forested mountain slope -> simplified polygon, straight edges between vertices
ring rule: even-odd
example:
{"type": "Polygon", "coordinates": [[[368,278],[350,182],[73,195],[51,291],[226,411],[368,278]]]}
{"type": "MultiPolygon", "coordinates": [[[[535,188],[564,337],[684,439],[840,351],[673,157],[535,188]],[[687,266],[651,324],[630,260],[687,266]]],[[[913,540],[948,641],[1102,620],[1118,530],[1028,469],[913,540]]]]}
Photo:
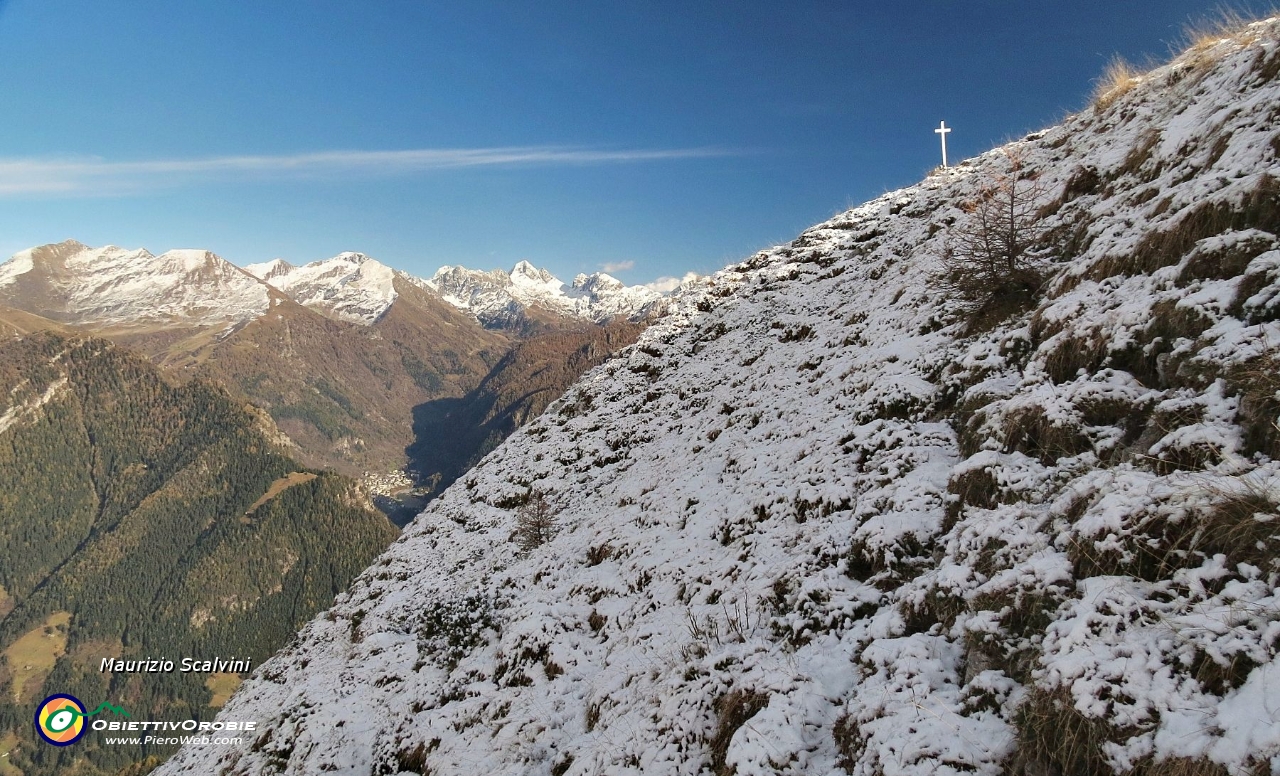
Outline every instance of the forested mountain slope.
{"type": "Polygon", "coordinates": [[[374,322],[364,325],[331,318],[289,300],[281,301],[267,314],[209,345],[185,368],[178,362],[164,362],[180,374],[213,378],[268,412],[314,464],[332,466],[350,474],[397,469],[405,464],[405,448],[414,442],[413,407],[442,398],[463,396],[477,385],[513,343],[504,335],[483,329],[464,314],[398,277],[392,283],[402,291],[374,322]]]}
{"type": "Polygon", "coordinates": [[[319,610],[397,534],[349,478],[304,469],[276,444],[278,433],[264,414],[233,402],[224,391],[199,379],[173,388],[148,361],[105,340],[40,333],[0,344],[0,650],[0,738],[20,742],[5,762],[28,776],[57,773],[108,774],[166,748],[103,746],[94,738],[63,750],[34,741],[32,706],[47,694],[66,691],[94,705],[105,699],[128,709],[137,718],[209,719],[214,695],[204,674],[124,674],[99,671],[104,658],[248,658],[256,666],[319,610]]]}
{"type": "Polygon", "coordinates": [[[1280,340],[1280,21],[1271,20],[1199,46],[1137,80],[1120,79],[1089,109],[1065,122],[842,214],[677,296],[673,310],[621,356],[604,364],[447,490],[328,612],[246,683],[223,713],[262,720],[262,733],[240,747],[186,749],[160,769],[163,774],[732,774],[1226,774],[1280,771],[1280,628],[1276,347],[1280,340]]]}

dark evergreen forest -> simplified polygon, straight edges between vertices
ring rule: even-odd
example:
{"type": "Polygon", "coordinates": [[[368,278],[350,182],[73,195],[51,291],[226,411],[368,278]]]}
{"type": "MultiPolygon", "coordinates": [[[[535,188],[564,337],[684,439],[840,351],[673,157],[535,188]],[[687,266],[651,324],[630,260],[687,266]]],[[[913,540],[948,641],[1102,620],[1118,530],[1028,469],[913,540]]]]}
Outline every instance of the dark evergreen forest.
{"type": "Polygon", "coordinates": [[[19,743],[6,762],[26,776],[63,773],[74,764],[83,776],[144,772],[171,750],[100,745],[101,734],[89,733],[76,745],[60,749],[37,742],[31,724],[36,702],[52,692],[68,692],[92,707],[105,700],[123,707],[137,720],[210,719],[214,713],[205,674],[103,674],[99,669],[102,658],[248,658],[255,667],[288,641],[302,624],[330,602],[396,535],[395,529],[372,507],[353,481],[334,473],[306,470],[276,444],[261,414],[236,403],[218,386],[197,379],[180,386],[170,385],[148,361],[106,341],[42,333],[0,344],[0,653],[0,742],[13,733],[19,743]],[[48,643],[53,667],[37,673],[13,646],[25,637],[24,645],[48,643]]]}

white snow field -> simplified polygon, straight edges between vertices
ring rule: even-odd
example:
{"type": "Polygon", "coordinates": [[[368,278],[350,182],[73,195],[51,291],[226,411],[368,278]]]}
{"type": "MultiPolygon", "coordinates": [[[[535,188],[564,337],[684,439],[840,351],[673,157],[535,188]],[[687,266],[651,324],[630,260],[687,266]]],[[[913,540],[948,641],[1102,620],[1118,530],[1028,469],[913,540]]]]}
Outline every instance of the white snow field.
{"type": "Polygon", "coordinates": [[[338,600],[243,686],[219,717],[259,722],[241,746],[187,746],[156,774],[554,774],[884,774],[1280,774],[1280,589],[1275,360],[1280,337],[1280,21],[1270,20],[1188,53],[1093,110],[869,202],[676,294],[668,314],[618,357],[602,365],[450,488],[338,600]],[[946,247],[968,216],[960,205],[1008,169],[1011,151],[1043,185],[1036,261],[1052,278],[1034,306],[971,334],[965,305],[936,285],[946,247]],[[514,539],[522,502],[541,492],[557,511],[554,539],[524,552],[514,539]]]}

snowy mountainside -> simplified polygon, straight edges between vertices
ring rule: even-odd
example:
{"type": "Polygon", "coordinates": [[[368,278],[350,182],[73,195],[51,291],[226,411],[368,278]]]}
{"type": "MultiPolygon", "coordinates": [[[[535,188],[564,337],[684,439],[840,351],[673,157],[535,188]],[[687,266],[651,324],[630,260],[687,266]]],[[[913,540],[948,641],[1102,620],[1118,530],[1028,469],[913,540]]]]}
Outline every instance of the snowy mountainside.
{"type": "Polygon", "coordinates": [[[1178,59],[1064,123],[864,204],[680,293],[637,344],[595,370],[438,498],[335,604],[249,680],[221,712],[227,719],[258,719],[260,734],[238,747],[186,747],[157,774],[800,774],[1280,773],[1280,579],[1277,504],[1280,500],[1280,184],[1280,21],[1269,20],[1178,59]],[[945,257],[976,196],[1010,170],[1011,157],[1042,186],[1034,261],[1050,279],[1031,307],[975,328],[966,304],[937,290],[945,257]],[[555,510],[555,536],[526,551],[520,525],[543,502],[555,510]]]}
{"type": "Polygon", "coordinates": [[[660,293],[643,286],[627,286],[605,273],[579,274],[569,287],[546,270],[537,268],[523,260],[509,272],[472,270],[459,266],[443,266],[426,283],[440,294],[445,301],[470,312],[487,325],[499,325],[526,308],[535,307],[557,314],[600,321],[616,315],[634,316],[662,297],[660,293]]]}
{"type": "Polygon", "coordinates": [[[246,266],[246,271],[279,289],[304,306],[318,309],[346,321],[368,325],[378,320],[398,297],[393,282],[398,277],[410,278],[407,274],[393,269],[361,253],[345,252],[329,259],[309,263],[297,268],[280,259],[246,266]]]}
{"type": "Polygon", "coordinates": [[[240,323],[258,316],[270,308],[270,290],[264,283],[206,250],[172,250],[156,256],[143,249],[131,250],[110,246],[94,249],[74,241],[24,250],[0,266],[0,303],[65,323],[89,325],[127,325],[172,322],[207,324],[226,322],[240,323]]]}

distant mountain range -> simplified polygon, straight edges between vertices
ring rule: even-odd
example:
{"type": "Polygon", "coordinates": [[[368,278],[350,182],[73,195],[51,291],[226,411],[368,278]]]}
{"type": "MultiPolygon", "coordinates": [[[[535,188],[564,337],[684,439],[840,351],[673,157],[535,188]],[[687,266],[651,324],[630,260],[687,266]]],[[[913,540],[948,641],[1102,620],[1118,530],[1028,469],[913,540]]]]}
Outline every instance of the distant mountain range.
{"type": "Polygon", "coordinates": [[[414,438],[414,407],[473,391],[515,344],[552,333],[580,331],[590,340],[589,328],[646,319],[661,311],[663,295],[643,286],[627,286],[606,274],[580,275],[568,286],[546,271],[522,261],[510,272],[444,267],[428,280],[397,270],[361,253],[348,253],[297,267],[279,259],[240,268],[205,250],[173,250],[159,255],[111,246],[96,248],[69,241],[22,251],[0,266],[0,333],[21,334],[39,330],[75,331],[104,336],[146,355],[180,381],[199,376],[224,384],[232,393],[267,410],[310,465],[333,467],[351,474],[402,468],[408,448],[429,449],[431,441],[414,438]]]}
{"type": "Polygon", "coordinates": [[[486,326],[498,328],[523,328],[532,317],[549,315],[592,320],[598,322],[617,316],[631,317],[650,309],[663,295],[645,286],[626,286],[606,273],[578,274],[568,288],[545,269],[539,269],[522,260],[508,273],[498,270],[484,272],[453,265],[441,268],[425,284],[439,293],[445,301],[473,314],[486,326]]]}
{"type": "Polygon", "coordinates": [[[268,313],[274,301],[285,297],[334,319],[371,326],[395,304],[405,284],[415,285],[494,329],[532,309],[536,315],[601,322],[611,317],[640,315],[664,295],[645,286],[627,286],[605,273],[579,274],[569,287],[546,270],[521,260],[510,272],[473,270],[458,266],[444,266],[428,280],[391,268],[362,253],[350,252],[297,267],[281,259],[240,268],[206,250],[172,250],[156,256],[145,249],[130,250],[112,246],[95,248],[72,240],[23,250],[0,266],[0,303],[68,325],[133,328],[162,324],[181,325],[242,324],[268,313]]]}
{"type": "Polygon", "coordinates": [[[626,286],[606,273],[579,274],[569,287],[545,269],[540,269],[523,260],[509,272],[472,270],[461,266],[444,266],[426,280],[392,269],[361,253],[344,253],[332,258],[296,267],[281,259],[245,267],[246,272],[285,292],[301,304],[351,322],[372,324],[397,300],[396,279],[437,294],[444,301],[475,316],[485,327],[508,329],[532,315],[545,320],[548,315],[601,322],[615,316],[636,316],[664,295],[643,286],[626,286]]]}
{"type": "Polygon", "coordinates": [[[156,256],[143,249],[128,250],[111,246],[91,248],[73,240],[24,250],[0,266],[0,303],[65,324],[86,326],[131,328],[160,325],[211,325],[217,323],[241,324],[265,313],[272,304],[272,289],[260,280],[207,251],[175,250],[156,256]]]}

